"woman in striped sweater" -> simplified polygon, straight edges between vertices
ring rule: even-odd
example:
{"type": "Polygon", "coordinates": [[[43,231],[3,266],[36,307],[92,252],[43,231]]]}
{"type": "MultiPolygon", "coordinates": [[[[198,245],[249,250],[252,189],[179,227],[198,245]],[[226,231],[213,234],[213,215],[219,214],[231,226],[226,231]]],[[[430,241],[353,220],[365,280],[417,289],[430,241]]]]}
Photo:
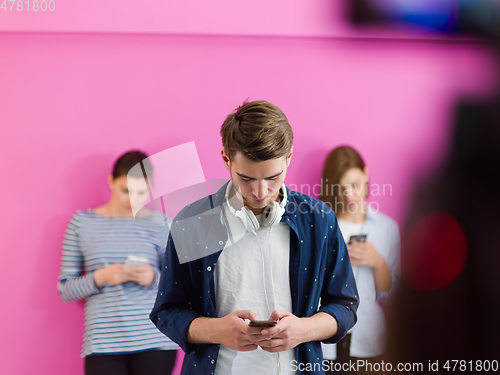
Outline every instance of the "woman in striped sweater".
{"type": "MultiPolygon", "coordinates": [[[[133,176],[127,185],[127,175],[132,168],[148,156],[139,151],[131,151],[121,156],[116,162],[108,180],[112,198],[105,204],[96,208],[76,212],[71,219],[64,238],[62,260],[58,289],[62,299],[67,302],[85,299],[85,328],[83,340],[82,354],[85,358],[85,375],[107,375],[170,374],[175,362],[177,345],[171,341],[158,330],[149,319],[149,314],[153,306],[157,291],[163,254],[168,236],[168,225],[162,219],[164,226],[137,225],[132,213],[130,200],[144,200],[148,193],[142,175],[133,176]],[[149,261],[133,268],[124,265],[127,256],[142,256],[149,261]]],[[[147,224],[157,222],[160,216],[152,211],[141,219],[147,224]]]]}

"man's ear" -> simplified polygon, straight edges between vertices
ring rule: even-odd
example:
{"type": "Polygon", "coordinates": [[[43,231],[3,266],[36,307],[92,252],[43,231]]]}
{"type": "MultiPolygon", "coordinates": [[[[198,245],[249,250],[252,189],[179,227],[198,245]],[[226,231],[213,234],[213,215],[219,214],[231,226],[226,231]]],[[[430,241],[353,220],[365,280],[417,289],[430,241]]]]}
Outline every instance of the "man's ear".
{"type": "Polygon", "coordinates": [[[224,163],[227,170],[230,171],[230,159],[226,153],[224,149],[221,150],[221,155],[224,163]]]}
{"type": "Polygon", "coordinates": [[[369,170],[367,166],[365,166],[363,170],[363,171],[366,176],[366,179],[368,182],[369,178],[369,170]]]}
{"type": "Polygon", "coordinates": [[[288,154],[286,161],[287,163],[287,167],[289,166],[293,153],[293,145],[291,149],[290,150],[289,156],[288,154]]]}

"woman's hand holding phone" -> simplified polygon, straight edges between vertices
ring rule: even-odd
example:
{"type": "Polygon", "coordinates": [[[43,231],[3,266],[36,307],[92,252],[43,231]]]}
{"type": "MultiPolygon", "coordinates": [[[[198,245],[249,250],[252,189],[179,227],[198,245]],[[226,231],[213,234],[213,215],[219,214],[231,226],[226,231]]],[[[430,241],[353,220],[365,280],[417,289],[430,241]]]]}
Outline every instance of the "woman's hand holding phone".
{"type": "Polygon", "coordinates": [[[149,263],[138,266],[129,269],[130,281],[133,281],[139,284],[144,286],[148,286],[152,284],[155,278],[155,273],[153,269],[149,263]]]}
{"type": "Polygon", "coordinates": [[[103,288],[104,284],[108,283],[115,286],[119,285],[131,280],[130,269],[126,268],[123,263],[115,263],[110,265],[102,267],[94,272],[94,279],[95,283],[98,288],[103,288]]]}
{"type": "Polygon", "coordinates": [[[144,264],[132,267],[126,267],[124,263],[114,263],[94,271],[94,282],[98,288],[102,288],[107,283],[115,286],[127,282],[132,281],[144,286],[148,286],[152,284],[155,278],[155,272],[149,263],[144,264]]]}
{"type": "Polygon", "coordinates": [[[362,242],[353,241],[352,244],[348,244],[347,246],[350,258],[352,265],[367,266],[365,267],[375,268],[379,266],[381,262],[385,262],[384,260],[377,251],[374,246],[370,241],[362,242]]]}

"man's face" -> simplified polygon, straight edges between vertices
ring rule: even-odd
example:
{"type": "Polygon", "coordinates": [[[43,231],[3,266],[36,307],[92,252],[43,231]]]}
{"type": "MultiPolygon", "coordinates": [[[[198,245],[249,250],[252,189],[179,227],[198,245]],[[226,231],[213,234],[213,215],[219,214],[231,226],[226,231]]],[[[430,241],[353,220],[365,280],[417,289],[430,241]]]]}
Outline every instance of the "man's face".
{"type": "Polygon", "coordinates": [[[279,196],[279,191],[285,179],[287,168],[291,160],[292,152],[287,156],[260,162],[256,162],[251,160],[238,151],[231,160],[223,149],[221,154],[226,167],[230,172],[232,180],[245,206],[249,207],[256,215],[262,213],[263,209],[273,200],[277,201],[279,196]]]}

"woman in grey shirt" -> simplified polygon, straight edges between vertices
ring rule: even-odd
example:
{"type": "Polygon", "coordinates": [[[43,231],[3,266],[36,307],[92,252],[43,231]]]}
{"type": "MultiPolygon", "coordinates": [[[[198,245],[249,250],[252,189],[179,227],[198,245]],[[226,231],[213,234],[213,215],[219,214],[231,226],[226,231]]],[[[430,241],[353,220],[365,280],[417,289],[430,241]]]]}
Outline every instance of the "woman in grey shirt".
{"type": "Polygon", "coordinates": [[[335,212],[339,220],[339,225],[347,245],[359,294],[360,304],[358,310],[358,321],[345,338],[335,345],[323,344],[324,358],[329,360],[325,365],[326,373],[348,372],[349,362],[365,364],[358,369],[357,373],[378,373],[381,368],[382,356],[385,350],[386,326],[384,313],[379,302],[386,302],[397,286],[400,276],[400,235],[398,226],[394,220],[374,209],[365,201],[369,194],[368,169],[358,152],[347,146],[335,148],[328,156],[324,165],[322,180],[322,189],[320,199],[328,204],[335,212]]]}

